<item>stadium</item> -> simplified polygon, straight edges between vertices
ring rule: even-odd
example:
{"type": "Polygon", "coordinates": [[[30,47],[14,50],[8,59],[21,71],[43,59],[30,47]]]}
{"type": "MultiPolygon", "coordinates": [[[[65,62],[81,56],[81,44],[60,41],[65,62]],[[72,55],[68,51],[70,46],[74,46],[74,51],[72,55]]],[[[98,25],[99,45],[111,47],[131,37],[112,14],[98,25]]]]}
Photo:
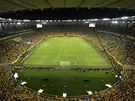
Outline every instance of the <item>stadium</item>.
{"type": "Polygon", "coordinates": [[[0,101],[135,101],[135,30],[135,1],[131,0],[127,1],[123,0],[52,0],[1,0],[0,7],[0,101]]]}

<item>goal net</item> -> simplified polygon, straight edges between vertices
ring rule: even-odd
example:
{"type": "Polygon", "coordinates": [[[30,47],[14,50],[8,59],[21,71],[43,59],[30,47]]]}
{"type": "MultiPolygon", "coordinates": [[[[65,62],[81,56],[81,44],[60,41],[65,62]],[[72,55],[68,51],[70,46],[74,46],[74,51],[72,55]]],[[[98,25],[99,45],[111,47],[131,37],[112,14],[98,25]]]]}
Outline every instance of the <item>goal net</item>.
{"type": "Polygon", "coordinates": [[[70,66],[70,62],[68,61],[60,61],[60,66],[65,67],[69,66],[68,67],[70,66]]]}

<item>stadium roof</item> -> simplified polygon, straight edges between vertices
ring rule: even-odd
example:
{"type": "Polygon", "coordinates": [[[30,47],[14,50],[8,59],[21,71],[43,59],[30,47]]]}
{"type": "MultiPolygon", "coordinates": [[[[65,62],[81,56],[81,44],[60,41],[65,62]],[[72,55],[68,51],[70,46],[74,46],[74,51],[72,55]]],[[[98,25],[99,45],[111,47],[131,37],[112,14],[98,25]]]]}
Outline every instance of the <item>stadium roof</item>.
{"type": "MultiPolygon", "coordinates": [[[[5,16],[5,12],[7,14],[11,13],[16,12],[18,13],[18,10],[20,14],[20,12],[32,11],[37,10],[37,9],[42,11],[47,10],[47,14],[49,12],[55,11],[53,10],[59,9],[57,10],[62,9],[62,10],[65,9],[69,9],[71,10],[70,11],[66,13],[70,13],[69,12],[75,13],[71,11],[74,11],[70,9],[72,9],[72,8],[77,9],[84,9],[82,8],[86,9],[87,8],[89,10],[94,8],[98,9],[96,8],[104,9],[108,9],[113,10],[111,9],[126,11],[126,12],[129,11],[135,12],[135,0],[0,0],[1,1],[0,6],[0,15],[3,15],[3,13],[5,18],[6,16],[10,16],[11,15],[7,15],[5,16]],[[49,11],[48,10],[49,8],[49,11]],[[50,10],[51,8],[51,11],[50,10]]],[[[38,12],[40,12],[39,10],[38,12]]],[[[63,12],[65,12],[64,10],[63,12]]],[[[82,10],[81,12],[83,12],[82,10]]],[[[32,19],[34,19],[33,17],[32,19]]],[[[115,13],[114,14],[115,16],[115,13]]]]}
{"type": "Polygon", "coordinates": [[[83,7],[88,8],[93,8],[97,7],[104,8],[115,8],[122,9],[120,8],[129,9],[135,9],[135,0],[1,0],[0,7],[0,12],[6,12],[20,10],[38,9],[51,8],[85,8],[83,7]]]}

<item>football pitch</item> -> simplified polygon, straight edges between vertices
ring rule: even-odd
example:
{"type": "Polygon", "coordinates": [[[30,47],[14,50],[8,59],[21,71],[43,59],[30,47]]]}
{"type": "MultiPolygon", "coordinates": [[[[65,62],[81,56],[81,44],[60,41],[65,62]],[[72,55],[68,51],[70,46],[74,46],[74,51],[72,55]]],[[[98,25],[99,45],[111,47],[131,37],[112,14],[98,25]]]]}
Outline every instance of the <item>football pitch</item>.
{"type": "Polygon", "coordinates": [[[85,40],[81,38],[71,38],[61,37],[63,38],[57,37],[59,38],[53,37],[55,38],[49,38],[44,40],[38,44],[35,48],[31,50],[23,60],[21,63],[22,66],[29,66],[34,68],[32,69],[16,69],[16,70],[19,74],[19,76],[22,80],[27,82],[27,86],[32,89],[38,91],[39,89],[43,89],[44,93],[56,95],[61,95],[65,92],[68,93],[68,96],[73,96],[84,95],[88,94],[85,92],[90,91],[94,92],[96,91],[100,91],[106,89],[105,84],[114,84],[118,79],[119,78],[115,78],[116,73],[111,68],[111,66],[109,62],[101,55],[85,40]],[[108,67],[111,69],[107,70],[84,70],[86,69],[93,68],[91,69],[100,68],[109,68],[108,67]],[[54,67],[55,68],[50,68],[50,67],[54,67]],[[38,68],[38,67],[42,67],[42,68],[38,68]]]}
{"type": "Polygon", "coordinates": [[[63,37],[65,38],[50,38],[46,40],[44,40],[39,44],[26,56],[28,58],[26,58],[22,61],[22,65],[25,66],[39,66],[43,67],[52,66],[58,67],[60,66],[64,66],[64,64],[69,67],[84,67],[101,68],[111,67],[110,63],[102,56],[87,42],[84,39],[80,38],[69,38],[63,37]]]}
{"type": "Polygon", "coordinates": [[[67,96],[72,96],[87,95],[87,91],[91,91],[94,93],[96,90],[97,92],[108,88],[104,85],[106,84],[110,84],[112,85],[117,82],[118,78],[115,77],[116,73],[111,70],[97,71],[90,71],[84,72],[76,70],[72,70],[56,69],[49,69],[51,70],[43,69],[17,69],[15,70],[19,73],[19,77],[20,77],[22,81],[26,81],[27,83],[27,87],[28,87],[36,91],[40,90],[38,89],[43,89],[44,91],[43,93],[55,95],[59,95],[62,96],[62,93],[66,93],[69,95],[67,96]]]}

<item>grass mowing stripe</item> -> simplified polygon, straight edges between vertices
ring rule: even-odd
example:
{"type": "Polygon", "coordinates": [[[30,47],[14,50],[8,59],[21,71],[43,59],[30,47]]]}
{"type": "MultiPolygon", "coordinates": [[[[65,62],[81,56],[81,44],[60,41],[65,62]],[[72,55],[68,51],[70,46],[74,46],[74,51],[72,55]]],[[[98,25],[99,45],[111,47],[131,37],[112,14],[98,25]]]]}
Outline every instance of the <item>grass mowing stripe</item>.
{"type": "MultiPolygon", "coordinates": [[[[119,79],[114,77],[116,75],[112,70],[100,71],[92,71],[88,72],[71,70],[64,70],[64,66],[63,69],[56,68],[56,69],[49,70],[43,69],[32,69],[34,70],[26,69],[18,69],[17,72],[19,72],[19,75],[22,80],[28,82],[27,86],[35,90],[44,89],[46,93],[59,95],[63,95],[61,94],[66,91],[69,95],[74,95],[72,96],[78,95],[82,95],[86,94],[86,91],[90,90],[94,92],[95,91],[99,91],[105,89],[105,84],[110,83],[108,84],[113,84],[119,79]],[[90,82],[85,82],[82,80],[86,80],[87,78],[90,82]],[[46,81],[42,80],[45,78],[49,79],[46,81]],[[65,85],[66,83],[66,88],[64,87],[65,85]]],[[[79,67],[88,68],[86,67],[93,68],[100,68],[110,66],[110,63],[103,57],[88,43],[84,40],[80,38],[50,38],[47,40],[45,40],[40,43],[37,47],[32,50],[32,52],[28,58],[27,58],[22,62],[24,66],[52,66],[60,66],[60,62],[63,61],[69,61],[71,65],[69,68],[72,67],[79,67]]]]}
{"type": "Polygon", "coordinates": [[[118,79],[119,78],[115,78],[115,73],[111,73],[114,71],[109,70],[103,71],[99,71],[83,72],[71,70],[65,71],[66,70],[56,69],[51,70],[41,69],[36,70],[24,69],[17,69],[19,70],[15,70],[19,73],[19,77],[24,81],[27,81],[27,86],[35,90],[43,89],[46,91],[44,92],[50,94],[63,95],[61,94],[65,91],[67,92],[69,96],[83,95],[87,94],[86,91],[90,90],[94,92],[95,91],[99,91],[105,89],[106,89],[105,84],[114,84],[118,79]],[[82,80],[89,80],[89,82],[85,82],[82,80]],[[42,80],[46,78],[48,79],[48,81],[42,80]],[[66,83],[66,89],[64,86],[66,83]],[[87,84],[87,88],[86,86],[87,84]],[[106,73],[107,72],[109,73],[106,73]]]}
{"type": "Polygon", "coordinates": [[[86,66],[90,68],[92,63],[92,66],[94,63],[95,67],[94,65],[95,68],[106,67],[106,65],[107,63],[109,67],[110,66],[109,62],[103,57],[88,43],[83,39],[79,38],[49,38],[49,39],[42,42],[36,48],[32,50],[32,54],[30,54],[30,56],[21,63],[25,66],[50,66],[48,65],[52,66],[52,63],[55,66],[59,66],[60,61],[67,61],[71,62],[71,66],[80,67],[80,66],[76,64],[80,64],[86,66]],[[44,56],[46,56],[45,60],[44,57],[44,56]],[[101,66],[99,65],[97,64],[101,64],[101,66]],[[58,62],[55,62],[56,61],[58,62]],[[77,62],[74,62],[75,61],[77,62]],[[26,63],[28,64],[25,64],[26,63]]]}

